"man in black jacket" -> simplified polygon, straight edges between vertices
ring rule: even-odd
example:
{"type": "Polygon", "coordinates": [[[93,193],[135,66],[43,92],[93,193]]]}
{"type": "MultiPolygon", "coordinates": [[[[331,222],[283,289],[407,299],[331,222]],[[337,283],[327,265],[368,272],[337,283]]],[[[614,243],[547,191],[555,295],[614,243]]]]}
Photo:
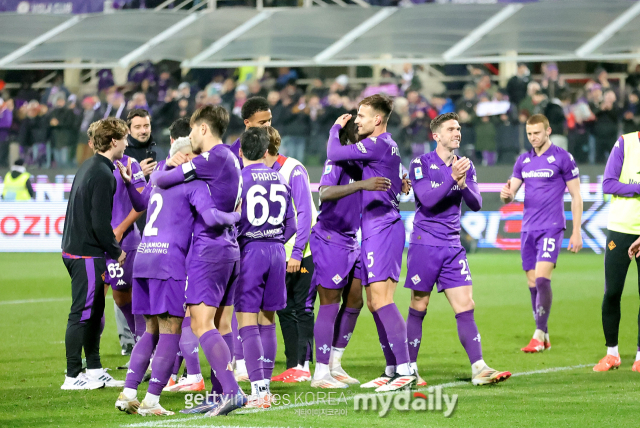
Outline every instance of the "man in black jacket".
{"type": "Polygon", "coordinates": [[[65,340],[67,363],[67,374],[61,390],[94,389],[106,386],[123,386],[124,382],[116,381],[102,369],[99,352],[101,325],[105,302],[104,283],[106,267],[105,253],[122,265],[126,257],[115,238],[111,225],[113,199],[116,188],[114,160],[121,159],[127,144],[128,127],[121,119],[109,118],[101,121],[94,131],[93,143],[96,154],[82,165],[75,176],[68,203],[62,241],[62,251],[63,261],[71,277],[72,293],[72,303],[67,326],[65,340]],[[87,362],[87,374],[81,373],[82,367],[81,354],[83,347],[87,362]]]}
{"type": "Polygon", "coordinates": [[[127,116],[127,124],[131,132],[128,138],[128,145],[125,151],[126,155],[133,158],[139,162],[145,177],[149,176],[157,164],[154,158],[150,157],[151,153],[155,153],[153,149],[156,144],[151,134],[151,120],[149,112],[143,109],[132,109],[127,116]]]}

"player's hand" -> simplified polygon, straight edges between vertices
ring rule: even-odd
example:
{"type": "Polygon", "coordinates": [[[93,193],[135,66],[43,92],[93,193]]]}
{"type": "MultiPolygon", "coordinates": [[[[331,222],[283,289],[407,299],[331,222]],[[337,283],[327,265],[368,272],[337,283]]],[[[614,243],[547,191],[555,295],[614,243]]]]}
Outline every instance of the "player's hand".
{"type": "Polygon", "coordinates": [[[126,252],[123,250],[117,261],[120,267],[122,267],[123,266],[126,259],[126,252]]]}
{"type": "Polygon", "coordinates": [[[408,195],[412,187],[410,179],[407,178],[407,173],[404,173],[402,180],[402,193],[405,193],[403,194],[408,195]]]}
{"type": "Polygon", "coordinates": [[[168,160],[166,164],[171,167],[176,167],[185,163],[188,162],[188,158],[184,153],[178,152],[168,160]]]}
{"type": "Polygon", "coordinates": [[[127,185],[131,183],[132,173],[130,163],[129,163],[126,168],[119,160],[117,162],[116,160],[116,165],[125,184],[127,184],[127,185]]]}
{"type": "Polygon", "coordinates": [[[454,161],[452,164],[452,176],[454,180],[459,181],[463,176],[470,168],[470,161],[467,157],[457,158],[454,157],[454,161]]]}
{"type": "Polygon", "coordinates": [[[301,261],[295,259],[291,257],[288,262],[287,265],[287,273],[295,273],[299,271],[301,266],[301,261]]]}
{"type": "Polygon", "coordinates": [[[344,128],[352,116],[351,114],[343,114],[336,120],[335,124],[339,125],[343,128],[344,128]]]}
{"type": "Polygon", "coordinates": [[[385,191],[391,188],[391,181],[384,177],[373,177],[368,179],[361,182],[362,188],[363,190],[372,191],[385,191]]]}
{"type": "Polygon", "coordinates": [[[568,250],[574,253],[578,253],[582,248],[583,244],[581,233],[577,232],[579,233],[572,233],[572,234],[569,241],[568,250]]]}
{"type": "Polygon", "coordinates": [[[157,164],[158,163],[154,161],[150,158],[147,158],[140,162],[140,166],[145,177],[149,176],[153,171],[157,164]]]}
{"type": "Polygon", "coordinates": [[[501,200],[505,203],[505,204],[510,202],[513,200],[513,196],[511,192],[510,180],[508,180],[501,190],[500,195],[501,200]]]}
{"type": "Polygon", "coordinates": [[[636,258],[640,258],[640,238],[638,238],[629,248],[628,252],[630,259],[636,258]]]}
{"type": "Polygon", "coordinates": [[[465,173],[460,180],[457,181],[458,185],[459,186],[461,190],[467,188],[466,181],[466,173],[465,173]]]}
{"type": "Polygon", "coordinates": [[[114,234],[117,242],[120,243],[122,240],[124,231],[122,230],[118,227],[116,227],[113,231],[114,234]]]}

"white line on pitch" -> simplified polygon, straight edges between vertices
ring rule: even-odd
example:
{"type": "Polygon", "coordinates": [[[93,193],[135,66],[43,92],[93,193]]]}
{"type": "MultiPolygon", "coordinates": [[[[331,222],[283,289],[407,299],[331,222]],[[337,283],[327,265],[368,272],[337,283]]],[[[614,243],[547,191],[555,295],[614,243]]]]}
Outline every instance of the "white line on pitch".
{"type": "Polygon", "coordinates": [[[18,304],[37,303],[54,302],[69,301],[70,299],[69,297],[66,297],[62,298],[54,298],[32,299],[19,300],[5,301],[0,301],[0,305],[11,305],[18,304]]]}
{"type": "MultiPolygon", "coordinates": [[[[143,427],[153,427],[158,428],[163,427],[174,428],[187,427],[191,428],[204,427],[205,425],[182,425],[182,424],[204,418],[204,416],[194,416],[186,418],[161,421],[154,421],[122,425],[122,427],[132,428],[143,427]]],[[[553,372],[573,370],[587,367],[591,367],[595,364],[582,364],[580,365],[550,368],[525,372],[515,373],[511,377],[528,376],[553,372]]],[[[322,403],[314,401],[281,406],[275,406],[267,410],[263,409],[248,410],[235,412],[237,414],[246,414],[258,412],[269,412],[294,408],[299,407],[307,407],[322,403]]],[[[461,386],[470,385],[469,381],[456,381],[417,389],[417,391],[426,391],[437,386],[444,388],[449,388],[461,386]]],[[[255,428],[253,427],[243,427],[235,425],[206,425],[211,428],[255,428]]],[[[352,401],[355,396],[350,396],[341,402],[352,401]]],[[[365,395],[377,396],[381,394],[370,393],[365,395]]],[[[383,394],[394,394],[392,392],[383,394]]]]}

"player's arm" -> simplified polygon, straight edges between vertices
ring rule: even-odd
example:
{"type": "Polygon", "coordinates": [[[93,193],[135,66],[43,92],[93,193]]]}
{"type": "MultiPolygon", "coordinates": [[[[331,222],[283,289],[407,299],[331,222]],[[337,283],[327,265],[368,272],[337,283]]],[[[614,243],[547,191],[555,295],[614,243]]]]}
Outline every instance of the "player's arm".
{"type": "Polygon", "coordinates": [[[311,205],[312,203],[308,177],[306,171],[301,166],[297,166],[291,173],[290,185],[292,193],[292,197],[296,204],[297,218],[296,238],[290,259],[300,262],[302,259],[304,249],[309,239],[311,229],[312,217],[312,210],[311,205]],[[297,170],[301,174],[296,174],[297,170]]]}
{"type": "MultiPolygon", "coordinates": [[[[129,160],[126,171],[128,175],[128,180],[123,179],[127,188],[131,187],[140,194],[144,191],[147,183],[146,183],[142,169],[138,163],[129,158],[129,160]]],[[[140,210],[132,209],[125,219],[114,229],[114,235],[119,243],[122,239],[123,235],[128,228],[132,226],[146,208],[145,204],[145,208],[140,210]]]]}
{"type": "Polygon", "coordinates": [[[297,226],[296,216],[293,207],[293,202],[289,193],[287,204],[287,209],[284,221],[284,242],[288,242],[291,238],[296,232],[297,226]]]}
{"type": "Polygon", "coordinates": [[[640,184],[626,184],[619,181],[620,176],[624,160],[624,141],[622,137],[620,137],[615,144],[607,161],[604,174],[604,178],[602,188],[603,193],[626,197],[633,197],[640,194],[640,184]]]}
{"type": "Polygon", "coordinates": [[[414,194],[426,209],[431,209],[444,199],[449,192],[457,182],[452,175],[445,175],[443,183],[437,187],[433,187],[429,174],[429,164],[425,163],[416,164],[414,160],[411,165],[410,178],[413,185],[414,194]]]}
{"type": "Polygon", "coordinates": [[[193,162],[186,162],[174,168],[168,170],[165,168],[171,168],[168,160],[163,171],[158,173],[156,181],[157,186],[163,189],[167,189],[182,183],[191,181],[196,178],[196,167],[193,162]]]}
{"type": "Polygon", "coordinates": [[[236,211],[229,213],[219,210],[213,206],[210,192],[208,186],[203,182],[198,182],[197,185],[190,189],[187,189],[187,196],[190,203],[202,217],[206,225],[211,228],[221,228],[233,226],[235,224],[240,220],[240,212],[236,211]]]}
{"type": "Polygon", "coordinates": [[[512,176],[508,179],[506,183],[501,190],[500,197],[503,203],[506,204],[511,202],[515,199],[515,195],[516,195],[523,182],[522,171],[523,159],[521,155],[518,159],[515,164],[512,176]]]}
{"type": "Polygon", "coordinates": [[[380,157],[379,153],[375,150],[375,146],[371,140],[366,139],[355,144],[343,146],[340,143],[339,136],[339,132],[349,119],[351,115],[342,115],[331,129],[327,147],[327,157],[333,161],[346,161],[350,160],[363,161],[369,161],[377,159],[380,157]]]}
{"type": "Polygon", "coordinates": [[[387,191],[391,186],[391,182],[389,179],[382,177],[373,177],[366,180],[358,181],[344,185],[326,186],[322,186],[319,188],[320,194],[320,201],[338,200],[357,192],[361,190],[370,191],[387,191]]]}
{"type": "Polygon", "coordinates": [[[94,181],[94,186],[91,198],[91,215],[92,229],[102,249],[114,260],[119,260],[123,252],[115,238],[111,225],[113,204],[112,203],[115,190],[115,178],[110,174],[108,178],[98,177],[94,181]]]}
{"type": "Polygon", "coordinates": [[[466,204],[472,211],[476,212],[481,210],[482,206],[482,198],[476,178],[476,173],[475,169],[472,164],[470,169],[467,173],[463,185],[461,188],[463,199],[466,204]]]}
{"type": "Polygon", "coordinates": [[[578,177],[566,182],[566,184],[572,199],[571,206],[573,221],[573,229],[571,237],[570,237],[568,249],[576,254],[582,247],[583,243],[581,233],[581,221],[583,210],[583,202],[580,190],[580,181],[578,177]]]}

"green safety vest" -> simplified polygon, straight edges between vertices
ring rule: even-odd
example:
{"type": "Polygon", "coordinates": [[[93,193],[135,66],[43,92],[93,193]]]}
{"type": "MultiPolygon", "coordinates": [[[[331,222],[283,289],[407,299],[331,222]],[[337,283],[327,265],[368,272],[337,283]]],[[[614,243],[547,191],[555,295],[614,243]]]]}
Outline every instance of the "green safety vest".
{"type": "MultiPolygon", "coordinates": [[[[608,221],[608,229],[614,231],[627,234],[640,235],[640,196],[626,197],[616,195],[612,195],[608,221]]],[[[624,159],[619,181],[625,184],[640,184],[640,141],[638,137],[638,132],[623,135],[624,145],[624,159]]]]}
{"type": "Polygon", "coordinates": [[[31,195],[30,195],[26,185],[31,176],[28,172],[23,173],[14,179],[10,171],[5,175],[3,193],[2,193],[4,201],[27,201],[31,200],[31,195]]]}

